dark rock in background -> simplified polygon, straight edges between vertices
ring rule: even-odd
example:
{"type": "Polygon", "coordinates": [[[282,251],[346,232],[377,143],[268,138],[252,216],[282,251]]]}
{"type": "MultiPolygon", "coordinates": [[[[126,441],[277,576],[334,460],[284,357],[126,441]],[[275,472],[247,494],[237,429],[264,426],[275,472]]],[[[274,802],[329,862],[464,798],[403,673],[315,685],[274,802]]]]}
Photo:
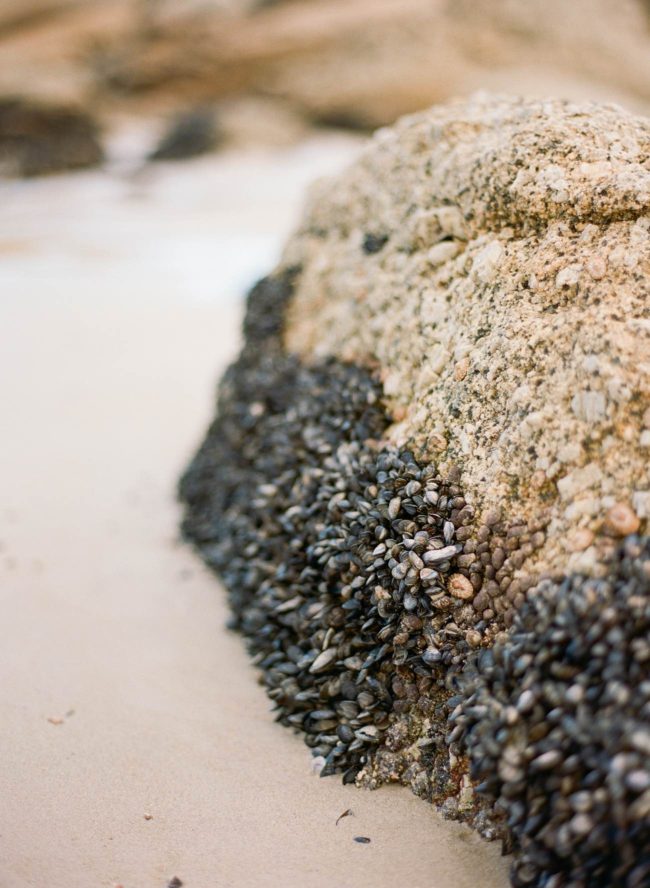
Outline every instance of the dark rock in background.
{"type": "Polygon", "coordinates": [[[159,0],[32,0],[25,5],[12,0],[0,13],[0,93],[77,102],[108,123],[114,114],[160,118],[204,104],[215,104],[249,97],[274,99],[310,124],[365,130],[389,123],[399,116],[458,95],[481,89],[577,99],[609,99],[642,111],[650,105],[650,33],[646,3],[635,0],[612,4],[604,0],[576,0],[570,4],[557,0],[360,0],[352,5],[335,0],[280,0],[265,4],[248,0],[176,3],[159,0]]]}
{"type": "Polygon", "coordinates": [[[61,171],[92,167],[102,163],[103,153],[99,138],[99,128],[91,116],[84,112],[63,106],[42,104],[15,98],[0,99],[0,173],[11,176],[37,176],[61,171]]]}
{"type": "Polygon", "coordinates": [[[171,121],[167,130],[163,135],[157,147],[149,156],[149,160],[155,161],[170,160],[180,160],[202,155],[210,152],[219,146],[220,135],[215,112],[208,108],[199,108],[189,111],[180,113],[171,121]]]}

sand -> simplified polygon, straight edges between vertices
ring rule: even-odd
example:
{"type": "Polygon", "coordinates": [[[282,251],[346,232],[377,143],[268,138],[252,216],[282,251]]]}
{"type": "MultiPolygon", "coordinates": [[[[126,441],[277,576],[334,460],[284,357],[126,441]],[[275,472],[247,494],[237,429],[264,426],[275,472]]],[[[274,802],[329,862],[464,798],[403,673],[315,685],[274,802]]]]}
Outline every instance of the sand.
{"type": "Polygon", "coordinates": [[[507,866],[495,845],[487,845],[464,828],[445,822],[406,789],[387,788],[371,793],[312,775],[310,754],[300,740],[275,723],[240,639],[223,628],[228,615],[222,590],[177,537],[178,510],[174,498],[175,479],[203,432],[217,375],[237,350],[242,291],[251,278],[274,262],[308,178],[334,167],[356,149],[352,143],[304,146],[272,157],[210,158],[133,181],[101,173],[0,186],[0,401],[3,405],[0,474],[0,600],[3,634],[0,650],[0,717],[3,739],[0,761],[0,886],[162,888],[174,874],[189,888],[292,886],[343,888],[408,884],[413,888],[503,887],[507,866]],[[337,817],[349,807],[355,814],[336,824],[337,817]],[[372,838],[370,845],[353,842],[358,834],[372,838]]]}

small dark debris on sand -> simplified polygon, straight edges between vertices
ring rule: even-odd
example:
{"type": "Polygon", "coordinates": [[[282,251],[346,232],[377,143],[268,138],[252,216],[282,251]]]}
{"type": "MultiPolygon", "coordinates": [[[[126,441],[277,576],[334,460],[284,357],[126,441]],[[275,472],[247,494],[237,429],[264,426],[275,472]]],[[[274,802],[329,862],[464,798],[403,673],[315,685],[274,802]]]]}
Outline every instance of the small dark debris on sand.
{"type": "Polygon", "coordinates": [[[363,844],[367,844],[371,843],[371,839],[369,837],[361,836],[355,836],[353,840],[357,843],[363,844]]]}
{"type": "Polygon", "coordinates": [[[62,716],[49,716],[47,719],[48,723],[57,726],[64,724],[64,722],[75,714],[75,709],[70,709],[62,716]]]}
{"type": "Polygon", "coordinates": [[[335,823],[335,825],[339,825],[338,824],[343,818],[354,815],[352,809],[347,809],[341,814],[340,814],[335,823]]]}

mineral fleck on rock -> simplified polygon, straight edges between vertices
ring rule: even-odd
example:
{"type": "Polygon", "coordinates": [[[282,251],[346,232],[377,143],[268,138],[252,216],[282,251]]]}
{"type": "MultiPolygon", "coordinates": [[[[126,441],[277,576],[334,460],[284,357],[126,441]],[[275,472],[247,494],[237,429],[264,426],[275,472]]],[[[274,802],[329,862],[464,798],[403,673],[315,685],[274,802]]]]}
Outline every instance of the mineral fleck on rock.
{"type": "Polygon", "coordinates": [[[250,292],[241,355],[221,382],[217,418],[181,483],[185,533],[228,587],[236,627],[244,633],[281,722],[302,732],[326,773],[371,786],[396,780],[515,851],[512,884],[524,886],[640,886],[649,884],[650,833],[650,554],[648,532],[650,481],[644,436],[650,398],[650,124],[613,107],[481,97],[408,118],[376,136],[360,159],[336,181],[318,187],[278,270],[250,292]]]}

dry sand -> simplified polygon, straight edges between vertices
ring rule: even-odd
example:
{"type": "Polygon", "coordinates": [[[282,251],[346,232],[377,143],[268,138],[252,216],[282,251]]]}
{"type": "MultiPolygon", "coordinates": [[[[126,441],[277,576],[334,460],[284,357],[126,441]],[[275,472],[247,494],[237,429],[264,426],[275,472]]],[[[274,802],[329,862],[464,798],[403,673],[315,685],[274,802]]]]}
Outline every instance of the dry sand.
{"type": "Polygon", "coordinates": [[[306,179],[339,163],[354,147],[340,143],[305,147],[270,158],[217,158],[162,171],[135,186],[111,175],[95,174],[0,186],[0,400],[3,405],[0,520],[0,719],[3,739],[0,766],[0,886],[161,888],[175,874],[190,888],[293,886],[304,888],[376,888],[407,883],[413,888],[504,887],[506,867],[497,846],[485,844],[465,829],[445,822],[406,789],[388,788],[372,794],[312,775],[308,749],[275,722],[239,639],[225,631],[225,596],[190,551],[178,544],[174,481],[209,419],[213,381],[237,348],[240,303],[234,298],[252,276],[273,263],[306,179]],[[355,812],[335,826],[336,817],[349,807],[355,812]],[[355,835],[369,836],[371,844],[354,844],[355,835]]]}

